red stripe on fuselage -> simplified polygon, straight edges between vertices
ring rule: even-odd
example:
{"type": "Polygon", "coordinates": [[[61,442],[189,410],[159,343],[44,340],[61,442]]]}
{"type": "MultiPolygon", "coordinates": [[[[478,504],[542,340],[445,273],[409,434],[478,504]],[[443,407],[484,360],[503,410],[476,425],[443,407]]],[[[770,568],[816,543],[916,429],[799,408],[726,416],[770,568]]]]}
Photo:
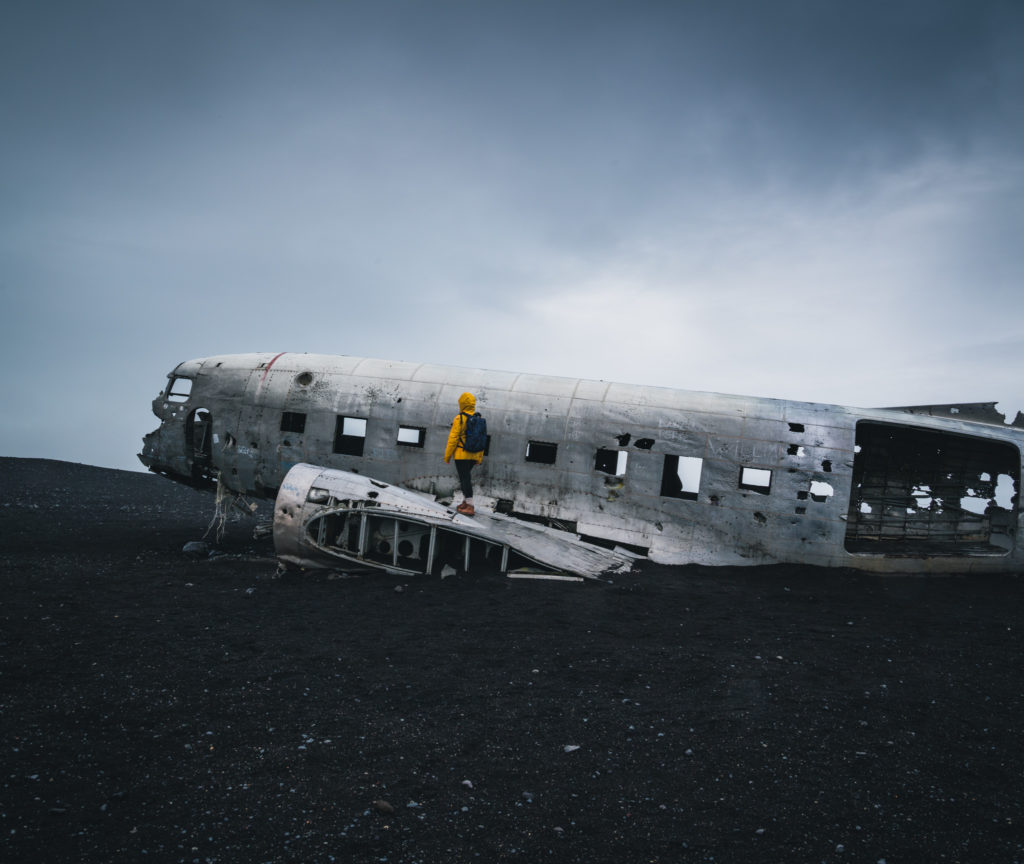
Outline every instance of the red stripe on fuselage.
{"type": "Polygon", "coordinates": [[[286,352],[280,352],[268,363],[261,378],[260,384],[262,384],[274,363],[286,352]]]}

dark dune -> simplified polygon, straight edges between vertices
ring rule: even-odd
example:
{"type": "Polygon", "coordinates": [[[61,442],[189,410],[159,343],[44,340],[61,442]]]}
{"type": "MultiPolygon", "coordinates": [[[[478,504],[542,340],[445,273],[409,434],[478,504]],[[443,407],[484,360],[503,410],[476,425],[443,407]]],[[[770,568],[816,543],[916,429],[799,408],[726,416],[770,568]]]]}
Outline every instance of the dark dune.
{"type": "Polygon", "coordinates": [[[252,540],[252,520],[231,521],[215,556],[193,559],[181,552],[185,542],[201,538],[213,513],[213,498],[152,476],[49,461],[0,459],[0,563],[2,570],[0,681],[3,759],[0,856],[4,861],[363,862],[820,862],[1024,862],[1022,580],[1012,577],[881,577],[803,568],[723,569],[647,567],[610,585],[507,581],[492,576],[413,581],[380,578],[276,577],[271,540],[252,540]]]}

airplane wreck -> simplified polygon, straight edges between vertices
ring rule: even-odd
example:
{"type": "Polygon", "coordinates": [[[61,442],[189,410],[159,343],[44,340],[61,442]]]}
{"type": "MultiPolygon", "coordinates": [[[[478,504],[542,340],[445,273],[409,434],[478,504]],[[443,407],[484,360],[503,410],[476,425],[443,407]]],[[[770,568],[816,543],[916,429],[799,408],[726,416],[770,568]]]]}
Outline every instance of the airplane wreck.
{"type": "Polygon", "coordinates": [[[992,572],[1021,570],[1024,552],[1017,546],[1023,414],[1008,422],[992,403],[866,409],[555,377],[328,355],[270,353],[216,356],[178,364],[152,406],[161,426],[145,437],[140,459],[150,470],[189,485],[275,499],[274,539],[278,557],[289,564],[432,574],[488,562],[503,572],[559,572],[585,577],[627,569],[634,560],[711,565],[806,564],[881,572],[992,572]],[[478,515],[464,518],[451,505],[458,486],[454,471],[442,458],[459,393],[473,391],[490,432],[483,466],[474,472],[478,515]]]}

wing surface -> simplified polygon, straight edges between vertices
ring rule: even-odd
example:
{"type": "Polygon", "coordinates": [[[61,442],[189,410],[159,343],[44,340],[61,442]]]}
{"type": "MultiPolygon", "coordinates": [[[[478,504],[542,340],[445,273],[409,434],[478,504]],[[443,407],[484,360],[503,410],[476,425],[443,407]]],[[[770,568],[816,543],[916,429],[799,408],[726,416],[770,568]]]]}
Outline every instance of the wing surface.
{"type": "Polygon", "coordinates": [[[407,575],[470,571],[477,567],[490,567],[511,575],[517,572],[565,573],[584,578],[597,578],[604,573],[628,571],[635,556],[623,551],[607,549],[583,542],[573,534],[479,509],[474,517],[465,517],[428,496],[347,471],[300,463],[289,471],[281,485],[275,505],[274,538],[277,555],[283,562],[301,567],[374,570],[407,575]]]}

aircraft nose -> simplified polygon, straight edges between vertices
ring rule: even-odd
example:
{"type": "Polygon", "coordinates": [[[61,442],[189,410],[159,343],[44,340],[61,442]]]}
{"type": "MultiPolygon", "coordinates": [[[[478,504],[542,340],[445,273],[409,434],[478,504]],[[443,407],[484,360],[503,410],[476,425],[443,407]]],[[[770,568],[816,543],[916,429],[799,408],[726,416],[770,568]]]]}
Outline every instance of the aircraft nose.
{"type": "Polygon", "coordinates": [[[158,428],[144,437],[142,452],[138,454],[140,460],[149,470],[190,485],[202,488],[212,488],[215,484],[216,473],[212,464],[212,418],[210,412],[200,408],[185,412],[178,411],[165,418],[158,428]]]}
{"type": "Polygon", "coordinates": [[[178,453],[179,459],[175,460],[166,445],[167,436],[166,421],[161,426],[144,436],[142,451],[137,455],[141,462],[151,471],[167,476],[178,476],[182,474],[190,474],[190,467],[187,463],[187,456],[183,453],[178,453]]]}

